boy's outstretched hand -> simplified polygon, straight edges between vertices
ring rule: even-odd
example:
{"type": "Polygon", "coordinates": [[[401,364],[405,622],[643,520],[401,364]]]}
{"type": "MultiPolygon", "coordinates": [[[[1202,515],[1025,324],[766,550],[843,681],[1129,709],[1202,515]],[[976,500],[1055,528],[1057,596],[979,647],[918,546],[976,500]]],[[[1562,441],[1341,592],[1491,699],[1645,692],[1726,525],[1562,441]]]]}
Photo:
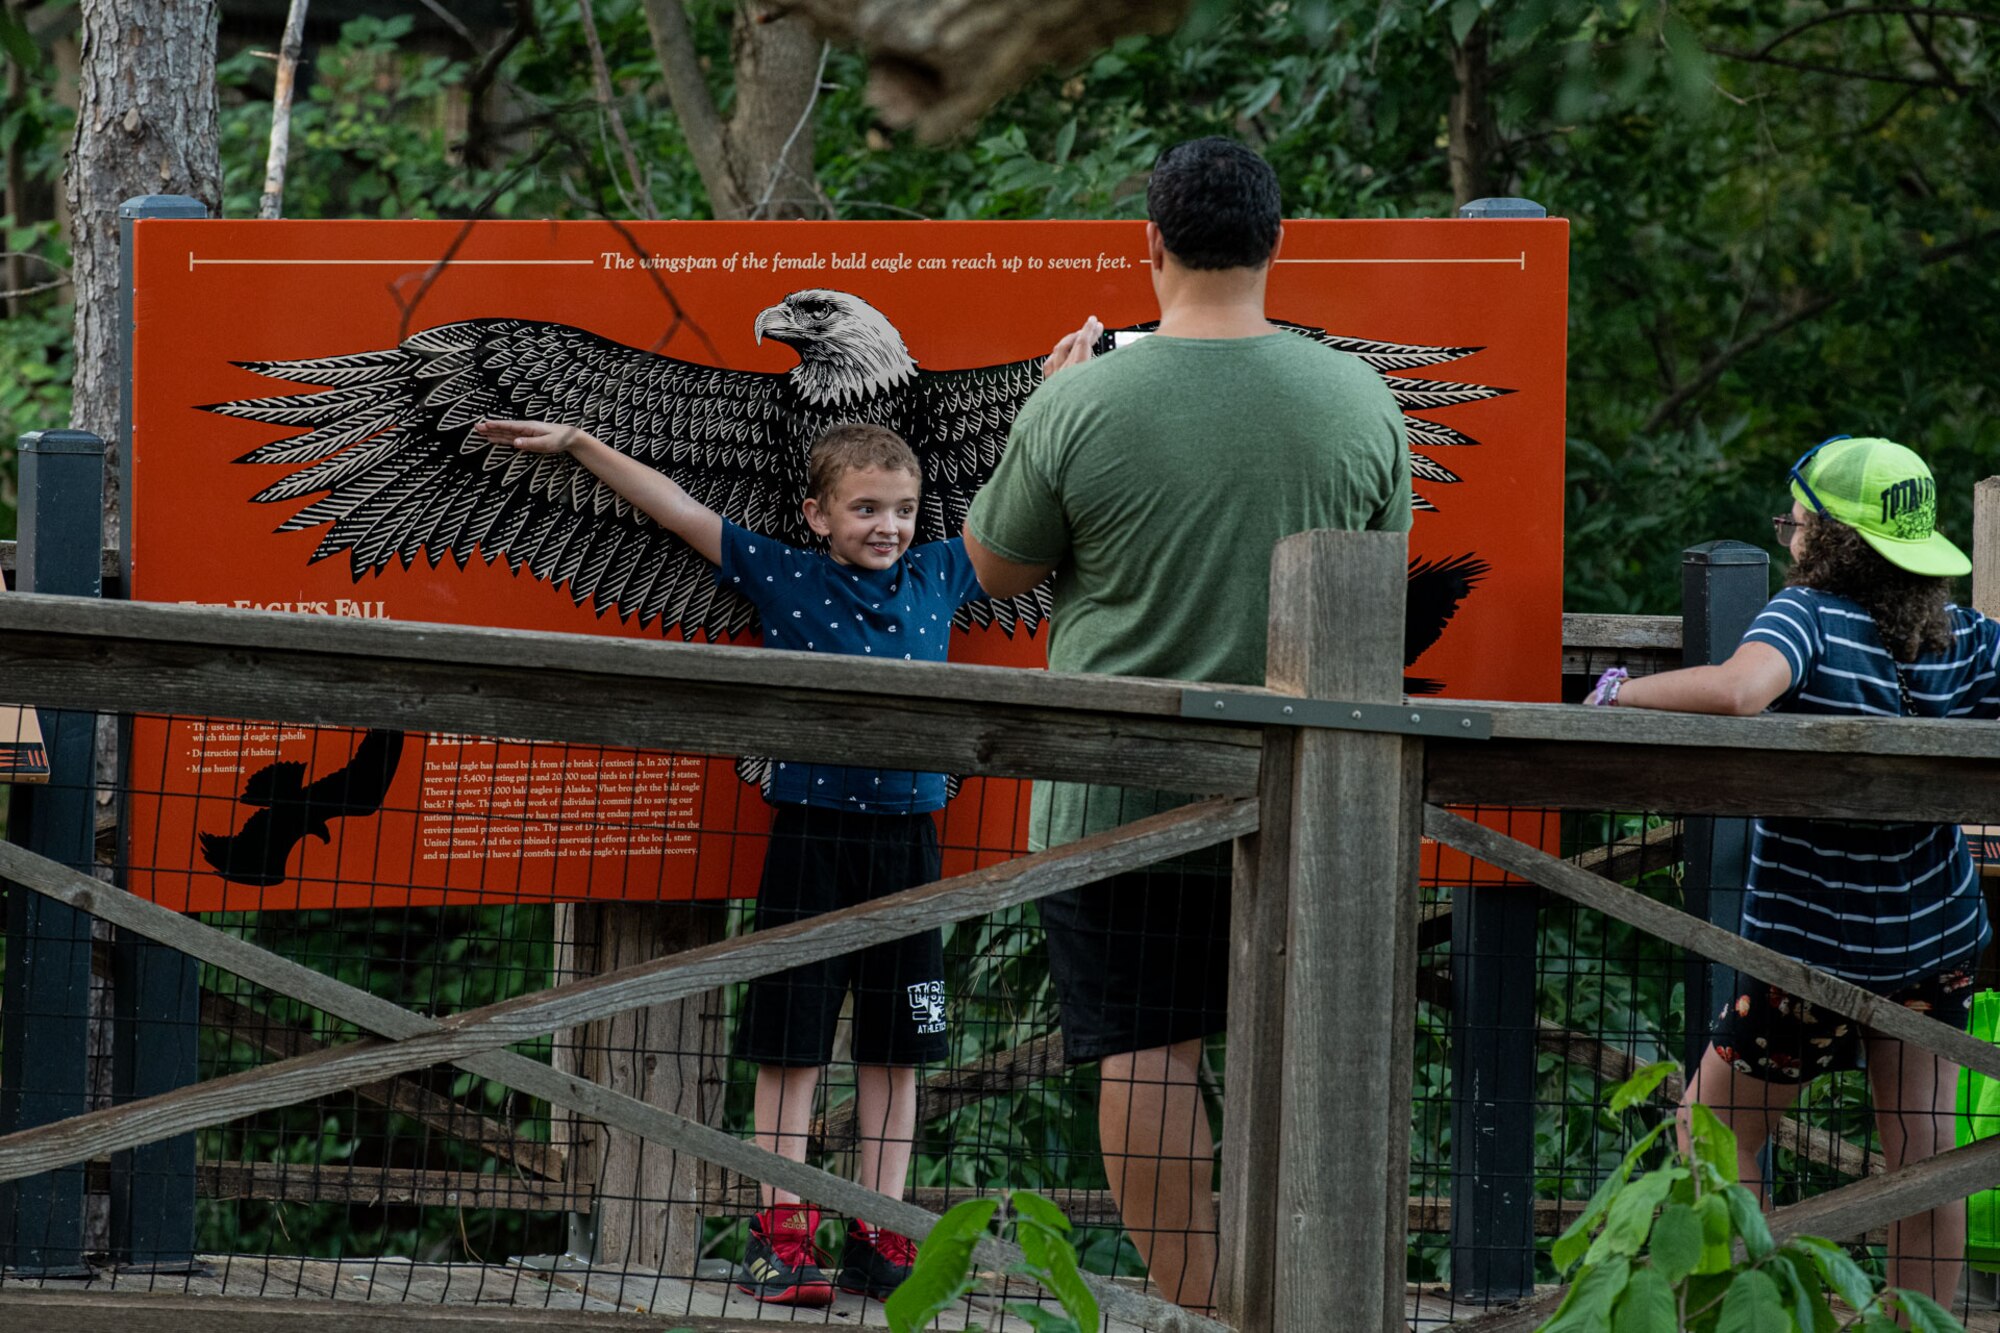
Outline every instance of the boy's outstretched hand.
{"type": "Polygon", "coordinates": [[[505,443],[530,452],[551,454],[571,451],[588,436],[576,427],[541,421],[501,420],[482,420],[473,426],[473,432],[482,438],[497,443],[505,443]]]}

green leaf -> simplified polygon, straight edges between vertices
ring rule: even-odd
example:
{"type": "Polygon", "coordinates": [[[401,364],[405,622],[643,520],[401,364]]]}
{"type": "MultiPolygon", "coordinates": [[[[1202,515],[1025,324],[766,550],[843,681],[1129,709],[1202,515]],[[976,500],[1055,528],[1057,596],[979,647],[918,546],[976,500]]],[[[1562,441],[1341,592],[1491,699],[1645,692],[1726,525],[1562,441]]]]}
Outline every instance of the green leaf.
{"type": "Polygon", "coordinates": [[[1053,164],[1060,168],[1068,161],[1076,140],[1079,120],[1073,116],[1059,130],[1055,141],[1053,153],[1053,164]]]}
{"type": "Polygon", "coordinates": [[[1849,1305],[1858,1311],[1866,1308],[1874,1298],[1874,1286],[1867,1274],[1857,1266],[1842,1246],[1817,1237],[1800,1237],[1797,1242],[1805,1248],[1825,1282],[1849,1305]]]}
{"type": "Polygon", "coordinates": [[[1612,1113],[1620,1113],[1649,1099],[1664,1080],[1678,1069],[1678,1065],[1672,1061],[1657,1061],[1643,1067],[1613,1090],[1609,1102],[1612,1113]]]}
{"type": "Polygon", "coordinates": [[[1060,1233],[1068,1234],[1073,1227],[1061,1209],[1044,1197],[1032,1191],[1020,1190],[1011,1192],[1008,1196],[1008,1203],[1015,1213],[1060,1233]]]}
{"type": "MultiPolygon", "coordinates": [[[[1084,1282],[1078,1268],[1076,1251],[1066,1238],[1067,1222],[1063,1220],[1063,1231],[1058,1231],[1035,1219],[1024,1216],[1017,1221],[1015,1235],[1025,1254],[1030,1273],[1057,1296],[1064,1309],[1080,1328],[1097,1329],[1099,1321],[1099,1310],[1095,1296],[1084,1282]]],[[[1052,1212],[1054,1206],[1042,1201],[1052,1212]]]]}
{"type": "Polygon", "coordinates": [[[1650,1253],[1653,1264],[1670,1283],[1677,1283],[1694,1271],[1701,1261],[1704,1245],[1702,1225],[1693,1208],[1682,1204],[1670,1203],[1662,1211],[1654,1227],[1651,1239],[1650,1253]]]}
{"type": "Polygon", "coordinates": [[[1754,1261],[1761,1260],[1773,1250],[1773,1243],[1767,1224],[1755,1195],[1739,1184],[1729,1186],[1724,1193],[1736,1234],[1743,1239],[1749,1257],[1754,1261]]]}
{"type": "Polygon", "coordinates": [[[1008,1315],[1024,1322],[1038,1333],[1081,1333],[1078,1323],[1066,1314],[1045,1306],[1009,1303],[1005,1308],[1008,1315]]]}
{"type": "Polygon", "coordinates": [[[6,56],[24,71],[34,71],[40,63],[40,55],[23,21],[8,10],[0,7],[0,50],[4,50],[6,56]]]}
{"type": "Polygon", "coordinates": [[[1691,1107],[1690,1119],[1692,1151],[1696,1161],[1711,1166],[1726,1183],[1737,1184],[1736,1136],[1710,1109],[1698,1102],[1691,1107]]]}
{"type": "Polygon", "coordinates": [[[1256,115],[1269,105],[1282,89],[1282,80],[1276,76],[1269,76],[1256,85],[1244,99],[1242,106],[1242,114],[1247,117],[1256,115]]]}
{"type": "Polygon", "coordinates": [[[1652,1228],[1654,1211],[1666,1198],[1674,1183],[1685,1172],[1679,1167],[1662,1167],[1648,1173],[1619,1192],[1608,1209],[1605,1225],[1586,1259],[1595,1264],[1610,1253],[1634,1255],[1643,1247],[1652,1228]]]}
{"type": "Polygon", "coordinates": [[[1696,1216],[1702,1228],[1704,1242],[1702,1257],[1694,1272],[1701,1274],[1715,1274],[1729,1271],[1733,1266],[1731,1239],[1733,1231],[1728,1205],[1720,1195],[1711,1193],[1703,1196],[1695,1207],[1696,1216]]]}
{"type": "Polygon", "coordinates": [[[1453,44],[1463,46],[1467,36],[1482,14],[1482,10],[1479,0],[1453,0],[1450,17],[1450,24],[1453,44]]]}
{"type": "Polygon", "coordinates": [[[1823,1296],[1818,1275],[1808,1256],[1787,1249],[1770,1260],[1766,1268],[1787,1292],[1793,1319],[1800,1333],[1815,1333],[1820,1326],[1823,1311],[1830,1321],[1831,1315],[1823,1296]]]}
{"type": "Polygon", "coordinates": [[[1895,1298],[1902,1311],[1909,1316],[1910,1326],[1914,1333],[1964,1333],[1963,1326],[1946,1310],[1929,1297],[1917,1291],[1898,1288],[1893,1290],[1895,1298]]]}
{"type": "Polygon", "coordinates": [[[1657,1269],[1648,1267],[1633,1272],[1615,1307],[1611,1323],[1611,1333],[1680,1333],[1672,1285],[1657,1269]]]}
{"type": "Polygon", "coordinates": [[[1575,1283],[1571,1286],[1556,1313],[1536,1333],[1602,1333],[1607,1326],[1611,1309],[1626,1285],[1630,1274],[1629,1262],[1621,1255],[1603,1265],[1584,1267],[1575,1283]]]}
{"type": "Polygon", "coordinates": [[[1796,1333],[1776,1285],[1763,1271],[1751,1270],[1738,1275],[1725,1295],[1716,1327],[1716,1333],[1796,1333]]]}
{"type": "Polygon", "coordinates": [[[917,1333],[946,1308],[956,1302],[969,1287],[974,1247],[983,1236],[998,1206],[998,1200],[980,1199],[961,1203],[946,1213],[923,1241],[916,1264],[909,1276],[884,1303],[883,1313],[894,1333],[917,1333]]]}
{"type": "Polygon", "coordinates": [[[1622,1161],[1602,1182],[1591,1198],[1586,1208],[1554,1244],[1550,1252],[1558,1273],[1567,1271],[1590,1247],[1589,1235],[1603,1216],[1611,1201],[1623,1187],[1641,1156],[1658,1138],[1666,1127],[1666,1121],[1651,1130],[1629,1149],[1622,1161]]]}

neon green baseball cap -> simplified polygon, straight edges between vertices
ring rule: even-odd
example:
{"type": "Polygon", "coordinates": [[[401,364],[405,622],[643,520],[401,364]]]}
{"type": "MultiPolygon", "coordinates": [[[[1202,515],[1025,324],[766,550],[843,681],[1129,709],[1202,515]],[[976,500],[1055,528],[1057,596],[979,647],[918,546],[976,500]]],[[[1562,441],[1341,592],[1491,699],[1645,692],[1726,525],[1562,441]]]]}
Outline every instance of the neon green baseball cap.
{"type": "Polygon", "coordinates": [[[1790,492],[1801,505],[1855,529],[1872,548],[1897,567],[1927,577],[1953,577],[1968,574],[1972,564],[1963,551],[1936,530],[1936,486],[1928,466],[1914,451],[1887,439],[1834,436],[1811,449],[1790,469],[1790,492]]]}

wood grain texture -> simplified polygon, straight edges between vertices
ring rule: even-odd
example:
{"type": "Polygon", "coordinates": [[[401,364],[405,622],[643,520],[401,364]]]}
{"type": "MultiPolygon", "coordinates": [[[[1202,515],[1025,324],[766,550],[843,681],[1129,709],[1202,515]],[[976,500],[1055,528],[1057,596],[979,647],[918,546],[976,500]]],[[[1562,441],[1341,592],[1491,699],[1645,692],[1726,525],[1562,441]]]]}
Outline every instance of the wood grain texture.
{"type": "MultiPolygon", "coordinates": [[[[1298,733],[1275,727],[1266,733],[1259,800],[1264,816],[1259,830],[1235,844],[1232,873],[1227,1030],[1228,1067],[1224,1087],[1221,1190],[1218,1211],[1217,1311],[1225,1321],[1240,1329],[1270,1328],[1274,1324],[1280,1227],[1278,1208],[1280,1173],[1278,1152],[1284,1120],[1287,942],[1291,909],[1292,797],[1298,733]]],[[[1279,640],[1278,617],[1273,615],[1273,644],[1279,640]]]]}
{"type": "Polygon", "coordinates": [[[1973,607],[1989,617],[2000,617],[2000,477],[1988,477],[1977,483],[1974,488],[1973,527],[1968,552],[1972,560],[1970,602],[1973,607]]]}
{"type": "MultiPolygon", "coordinates": [[[[1340,1310],[1346,1327],[1384,1332],[1404,1329],[1410,1084],[1409,1033],[1413,1008],[1418,796],[1420,743],[1382,734],[1306,730],[1297,737],[1290,796],[1290,925],[1286,948],[1284,1066],[1279,1167],[1275,1328],[1285,1333],[1324,1329],[1327,1310],[1340,1310]]],[[[1399,702],[1407,546],[1402,534],[1313,532],[1280,542],[1273,560],[1272,613],[1308,627],[1339,626],[1338,634],[1303,634],[1274,640],[1268,678],[1311,697],[1399,702]]]]}
{"type": "MultiPolygon", "coordinates": [[[[2000,765],[1987,756],[1868,754],[1831,748],[1806,758],[1786,747],[1767,751],[1608,742],[1495,740],[1491,742],[1431,742],[1427,752],[1426,800],[1436,805],[1485,805],[1590,811],[1618,809],[1733,816],[1780,816],[1988,823],[2000,822],[2000,765]]],[[[1928,727],[1943,731],[1983,735],[2000,724],[1884,721],[1867,725],[1886,728],[1928,727]]],[[[1740,726],[1774,719],[1731,719],[1740,726]]]]}
{"type": "MultiPolygon", "coordinates": [[[[665,1273],[692,1273],[701,1247],[703,1218],[693,1202],[700,1194],[703,1171],[697,1158],[647,1143],[640,1135],[576,1117],[557,1115],[572,1153],[570,1182],[580,1191],[597,1194],[595,1260],[612,1266],[637,1266],[665,1273]]],[[[720,999],[711,991],[634,1009],[559,1034],[552,1058],[557,1067],[683,1117],[715,1126],[721,1120],[724,1055],[720,1022],[703,1022],[704,1007],[721,1012],[720,999]]],[[[725,922],[721,904],[599,902],[561,905],[556,912],[555,971],[557,980],[604,975],[723,939],[725,922]]]]}
{"type": "Polygon", "coordinates": [[[1620,746],[1800,751],[1831,755],[2000,758],[2000,722],[1901,718],[1861,718],[1783,714],[1729,717],[1639,709],[1599,709],[1560,704],[1454,700],[1451,706],[1490,715],[1493,741],[1566,741],[1620,746]]]}
{"type": "Polygon", "coordinates": [[[687,1330],[691,1333],[744,1333],[769,1327],[755,1320],[582,1311],[575,1309],[373,1303],[351,1300],[289,1300],[234,1296],[192,1296],[160,1292],[64,1292],[9,1286],[0,1289],[0,1323],[15,1333],[60,1333],[115,1328],[124,1333],[370,1333],[411,1333],[420,1329],[442,1333],[638,1333],[642,1330],[687,1330]]]}
{"type": "Polygon", "coordinates": [[[1562,617],[1563,644],[1566,651],[1602,651],[1624,649],[1641,649],[1671,651],[1677,656],[1682,643],[1682,622],[1679,616],[1655,616],[1566,613],[1562,617]]]}
{"type": "Polygon", "coordinates": [[[1780,1241],[1799,1235],[1818,1235],[1838,1242],[1962,1199],[2000,1184],[2000,1138],[1988,1138],[1932,1157],[1902,1169],[1839,1188],[1775,1211],[1770,1218],[1772,1235],[1780,1241]]]}
{"type": "Polygon", "coordinates": [[[1923,1051],[2000,1079],[2000,1048],[1864,989],[1808,967],[1729,931],[1592,874],[1432,805],[1425,810],[1424,827],[1428,835],[1484,862],[1508,871],[1680,947],[1722,963],[1873,1029],[1875,1034],[1911,1043],[1923,1051]]]}
{"type": "MultiPolygon", "coordinates": [[[[505,1050],[487,1050],[451,1060],[471,1072],[727,1168],[779,1185],[852,1215],[862,1216],[919,1239],[938,1221],[934,1215],[809,1166],[789,1161],[743,1140],[505,1050]]],[[[452,1036],[438,1023],[249,944],[1,842],[0,877],[62,901],[385,1036],[411,1040],[452,1036]]],[[[1255,825],[1254,801],[1173,812],[1010,865],[1037,862],[1031,882],[1008,889],[1036,896],[1107,873],[1237,837],[1255,825]]],[[[1217,1333],[1223,1326],[1153,1298],[1089,1277],[1105,1312],[1169,1333],[1184,1330],[1217,1333]]],[[[1018,1246],[988,1239],[975,1251],[982,1262],[1001,1270],[1023,1262],[1018,1246]]],[[[376,1054],[387,1048],[366,1043],[325,1054],[337,1058],[376,1054]]],[[[35,1131],[70,1134],[80,1125],[91,1138],[88,1116],[35,1131]]],[[[356,1083],[413,1065],[389,1071],[356,1070],[356,1083]]],[[[178,1126],[154,1123],[161,1137],[180,1132],[178,1126]]],[[[966,912],[967,917],[995,909],[989,903],[966,912]]],[[[86,1146],[80,1156],[92,1156],[96,1146],[86,1146]]],[[[418,1065],[441,1057],[419,1056],[418,1065]]]]}
{"type": "Polygon", "coordinates": [[[452,732],[830,762],[850,759],[856,733],[867,733],[874,762],[925,770],[1086,781],[1116,781],[1210,794],[1247,794],[1254,790],[1258,734],[1254,729],[1178,719],[1180,685],[938,663],[880,662],[821,654],[392,623],[57,598],[10,597],[0,604],[0,678],[19,682],[16,703],[98,709],[452,732]]]}

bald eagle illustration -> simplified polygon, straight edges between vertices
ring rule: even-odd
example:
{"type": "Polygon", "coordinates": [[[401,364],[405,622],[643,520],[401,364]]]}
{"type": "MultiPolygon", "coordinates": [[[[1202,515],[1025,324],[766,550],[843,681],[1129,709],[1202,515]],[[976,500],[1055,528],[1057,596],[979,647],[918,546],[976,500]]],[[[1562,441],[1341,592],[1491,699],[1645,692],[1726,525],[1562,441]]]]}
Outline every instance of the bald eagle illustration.
{"type": "MultiPolygon", "coordinates": [[[[921,369],[890,319],[853,293],[815,289],[794,292],[757,316],[749,332],[795,350],[799,364],[782,374],[720,368],[639,350],[576,327],[518,318],[483,318],[424,329],[394,347],[308,359],[235,363],[262,376],[319,389],[208,405],[214,413],[302,431],[256,448],[235,461],[293,469],[253,497],[264,504],[300,504],[277,531],[324,530],[313,561],[345,555],[355,581],[397,563],[498,560],[567,591],[575,603],[710,640],[752,628],[756,612],[741,597],[716,585],[707,561],[564,455],[531,454],[472,435],[472,425],[485,418],[547,419],[575,425],[673,477],[693,498],[742,526],[809,550],[820,543],[801,517],[810,445],[828,425],[854,420],[888,426],[908,440],[921,462],[924,482],[917,541],[957,536],[972,500],[1000,459],[1014,415],[1042,378],[1041,355],[973,369],[921,369]]],[[[1410,377],[1397,373],[1462,359],[1480,348],[1414,346],[1335,336],[1305,325],[1282,325],[1362,360],[1381,373],[1405,413],[1415,480],[1450,485],[1459,477],[1417,449],[1478,443],[1460,431],[1416,414],[1509,393],[1507,389],[1410,377]]],[[[1047,584],[1016,599],[969,602],[956,623],[1033,630],[1049,613],[1047,584]]]]}

